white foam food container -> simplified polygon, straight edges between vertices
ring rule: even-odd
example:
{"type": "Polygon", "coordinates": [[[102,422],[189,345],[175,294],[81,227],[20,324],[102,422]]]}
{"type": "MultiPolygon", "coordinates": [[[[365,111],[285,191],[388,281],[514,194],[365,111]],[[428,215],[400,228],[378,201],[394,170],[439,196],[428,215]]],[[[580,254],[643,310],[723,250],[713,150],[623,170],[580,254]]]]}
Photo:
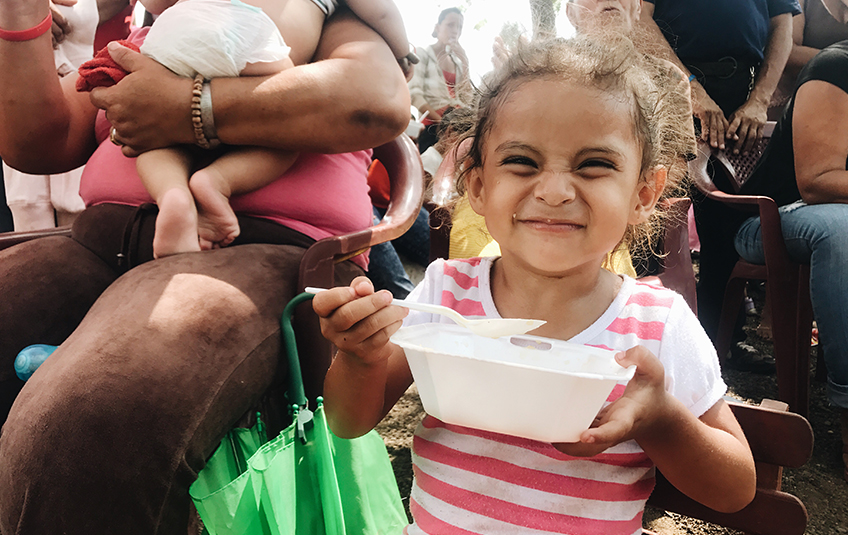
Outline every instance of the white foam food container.
{"type": "Polygon", "coordinates": [[[614,360],[614,351],[529,335],[522,335],[493,339],[475,335],[458,325],[429,323],[400,328],[392,337],[392,341],[403,348],[423,405],[427,413],[447,423],[547,442],[577,442],[582,432],[588,428],[617,383],[631,379],[636,367],[624,368],[614,360]]]}

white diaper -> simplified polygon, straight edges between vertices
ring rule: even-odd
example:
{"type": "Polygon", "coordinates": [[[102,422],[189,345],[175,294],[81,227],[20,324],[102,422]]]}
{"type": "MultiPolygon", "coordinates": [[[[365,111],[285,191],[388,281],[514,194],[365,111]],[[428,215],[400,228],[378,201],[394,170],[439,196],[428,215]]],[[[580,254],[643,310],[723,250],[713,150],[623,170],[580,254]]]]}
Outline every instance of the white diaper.
{"type": "Polygon", "coordinates": [[[290,49],[285,43],[274,22],[259,8],[248,5],[238,0],[181,0],[161,14],[151,28],[141,48],[141,52],[162,64],[177,74],[186,77],[193,77],[198,73],[209,79],[219,77],[237,77],[248,64],[278,61],[288,56],[290,49]]]}

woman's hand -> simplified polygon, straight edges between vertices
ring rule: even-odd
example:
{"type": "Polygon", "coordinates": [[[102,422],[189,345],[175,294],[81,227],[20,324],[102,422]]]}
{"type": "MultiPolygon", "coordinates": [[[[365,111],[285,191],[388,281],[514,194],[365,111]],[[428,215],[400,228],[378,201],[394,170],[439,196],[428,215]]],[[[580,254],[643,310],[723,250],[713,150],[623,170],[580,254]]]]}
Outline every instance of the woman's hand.
{"type": "Polygon", "coordinates": [[[149,150],[180,144],[193,144],[195,140],[191,119],[192,80],[177,76],[154,60],[113,42],[108,45],[109,53],[115,62],[130,73],[117,84],[108,88],[96,88],[91,91],[90,98],[93,105],[106,111],[107,118],[115,129],[117,140],[123,144],[122,153],[130,158],[149,150]]]}
{"type": "Polygon", "coordinates": [[[734,141],[733,154],[743,153],[747,154],[762,137],[764,126],[767,120],[768,103],[764,103],[753,98],[749,98],[744,104],[731,115],[726,135],[727,138],[734,141]]]}
{"type": "Polygon", "coordinates": [[[729,124],[724,114],[720,108],[699,83],[693,81],[691,85],[693,114],[700,120],[701,126],[701,140],[708,143],[714,148],[725,150],[726,132],[728,128],[729,124]]]}
{"type": "Polygon", "coordinates": [[[665,391],[664,369],[660,360],[644,347],[638,346],[616,355],[617,362],[624,367],[637,365],[636,372],[620,398],[601,410],[590,428],[581,434],[580,442],[553,444],[559,451],[574,456],[594,456],[619,443],[633,439],[637,440],[646,433],[655,432],[656,425],[663,421],[670,394],[665,391]]]}
{"type": "Polygon", "coordinates": [[[385,361],[390,355],[392,350],[389,339],[401,326],[407,311],[403,307],[391,306],[392,294],[386,290],[375,292],[371,281],[365,277],[357,277],[349,287],[341,287],[322,292],[313,298],[313,308],[320,319],[322,334],[340,350],[349,355],[356,357],[361,364],[370,365],[385,361]]]}

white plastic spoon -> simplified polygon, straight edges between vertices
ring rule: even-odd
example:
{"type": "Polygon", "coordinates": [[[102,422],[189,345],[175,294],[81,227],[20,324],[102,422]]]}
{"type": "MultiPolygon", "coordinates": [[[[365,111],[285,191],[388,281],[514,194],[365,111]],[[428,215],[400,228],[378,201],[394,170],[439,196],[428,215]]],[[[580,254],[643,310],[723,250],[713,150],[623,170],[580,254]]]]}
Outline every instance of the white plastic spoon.
{"type": "MultiPolygon", "coordinates": [[[[524,334],[537,328],[547,322],[543,320],[520,319],[514,318],[470,319],[463,316],[454,310],[444,306],[393,299],[391,304],[415,310],[422,312],[447,316],[459,325],[465,327],[475,334],[491,338],[524,334]]],[[[304,290],[309,293],[316,294],[327,290],[320,288],[308,287],[304,290]]]]}

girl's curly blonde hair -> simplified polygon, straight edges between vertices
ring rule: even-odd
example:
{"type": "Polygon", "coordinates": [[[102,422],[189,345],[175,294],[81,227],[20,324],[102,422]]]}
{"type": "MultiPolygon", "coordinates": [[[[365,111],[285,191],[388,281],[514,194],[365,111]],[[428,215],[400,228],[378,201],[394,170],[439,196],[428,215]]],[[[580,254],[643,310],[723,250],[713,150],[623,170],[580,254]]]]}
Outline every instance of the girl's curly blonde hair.
{"type": "MultiPolygon", "coordinates": [[[[466,158],[458,162],[456,192],[464,196],[466,175],[470,170],[481,167],[485,141],[493,126],[500,108],[514,91],[526,82],[539,79],[565,80],[595,88],[632,103],[634,131],[642,152],[641,171],[643,181],[647,171],[658,166],[666,167],[668,174],[660,200],[686,194],[685,182],[687,163],[696,149],[688,84],[682,72],[670,63],[638,52],[629,39],[614,31],[601,36],[555,39],[535,42],[518,49],[504,66],[484,80],[471,107],[475,111],[465,118],[473,123],[457,142],[457,147],[464,139],[473,138],[466,158]]],[[[618,248],[628,248],[632,253],[652,251],[654,239],[665,217],[664,205],[660,202],[649,220],[641,225],[630,225],[618,248]]]]}

